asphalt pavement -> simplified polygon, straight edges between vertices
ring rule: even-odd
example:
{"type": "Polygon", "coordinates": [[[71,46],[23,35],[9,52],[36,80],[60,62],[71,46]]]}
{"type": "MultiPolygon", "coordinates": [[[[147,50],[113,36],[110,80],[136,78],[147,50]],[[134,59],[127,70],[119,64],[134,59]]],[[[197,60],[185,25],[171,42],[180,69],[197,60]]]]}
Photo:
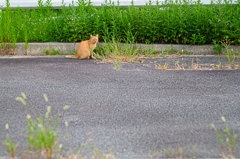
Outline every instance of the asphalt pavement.
{"type": "MultiPolygon", "coordinates": [[[[59,139],[65,148],[64,153],[71,147],[73,151],[83,144],[94,145],[104,153],[111,150],[118,159],[150,158],[153,151],[160,158],[166,157],[162,150],[184,147],[183,156],[194,157],[195,153],[192,147],[196,147],[196,158],[221,158],[221,150],[218,146],[218,138],[210,124],[214,123],[219,130],[225,128],[220,116],[225,117],[231,131],[240,136],[240,70],[225,70],[205,69],[205,65],[194,70],[159,70],[155,67],[168,63],[175,67],[176,61],[186,68],[196,63],[221,64],[228,63],[225,57],[210,56],[208,57],[189,57],[144,60],[137,63],[121,63],[121,69],[115,69],[116,65],[109,63],[98,63],[94,60],[80,60],[62,57],[34,57],[12,58],[0,58],[0,128],[0,142],[4,141],[6,133],[4,124],[9,123],[9,134],[12,140],[19,144],[18,149],[18,155],[26,148],[26,107],[14,99],[24,92],[27,96],[27,101],[32,110],[38,115],[44,115],[47,106],[52,106],[53,117],[61,116],[58,128],[58,134],[63,137],[59,139]],[[43,96],[44,92],[48,95],[49,101],[45,102],[43,96]],[[66,105],[70,105],[70,109],[63,111],[61,108],[66,105]],[[65,121],[69,122],[68,133],[65,127],[65,121]],[[69,133],[69,139],[65,137],[69,133]]],[[[8,156],[5,147],[0,143],[0,156],[8,156]]],[[[236,150],[236,157],[240,157],[239,138],[238,136],[236,150]]],[[[83,155],[89,150],[83,149],[83,155]]]]}

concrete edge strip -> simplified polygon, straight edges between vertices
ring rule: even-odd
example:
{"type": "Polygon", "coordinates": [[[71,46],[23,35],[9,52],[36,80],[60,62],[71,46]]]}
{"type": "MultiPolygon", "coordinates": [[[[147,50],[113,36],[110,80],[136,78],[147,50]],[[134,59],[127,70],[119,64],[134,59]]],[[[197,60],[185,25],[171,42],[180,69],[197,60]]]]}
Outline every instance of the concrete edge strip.
{"type": "MultiPolygon", "coordinates": [[[[148,49],[158,51],[164,51],[172,49],[173,50],[177,52],[181,52],[188,53],[194,55],[213,55],[217,53],[214,49],[213,51],[213,45],[191,45],[171,44],[134,44],[138,47],[140,47],[143,49],[148,49]]],[[[48,43],[29,43],[29,46],[27,50],[28,55],[33,56],[44,56],[46,51],[58,51],[64,54],[70,53],[71,52],[75,52],[79,43],[65,43],[52,42],[48,43]]],[[[24,47],[25,43],[16,43],[15,53],[20,56],[24,55],[25,51],[24,47]]],[[[235,51],[240,52],[240,46],[229,46],[229,49],[233,49],[235,51]]],[[[103,45],[103,43],[99,43],[99,46],[103,45]]],[[[224,52],[225,50],[226,49],[221,50],[224,52]]],[[[123,45],[125,44],[120,44],[123,45]]]]}

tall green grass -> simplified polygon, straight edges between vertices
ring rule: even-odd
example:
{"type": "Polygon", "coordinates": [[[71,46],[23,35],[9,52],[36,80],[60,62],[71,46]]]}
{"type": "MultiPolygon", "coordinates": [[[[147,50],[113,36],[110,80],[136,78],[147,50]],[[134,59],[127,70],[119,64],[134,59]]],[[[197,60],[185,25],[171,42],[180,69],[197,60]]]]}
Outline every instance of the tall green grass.
{"type": "Polygon", "coordinates": [[[100,34],[100,41],[109,42],[116,39],[118,42],[137,43],[155,43],[200,44],[211,44],[213,41],[218,42],[227,38],[231,40],[231,44],[240,44],[240,0],[233,2],[233,0],[218,0],[212,1],[210,5],[203,5],[201,1],[194,2],[185,0],[181,2],[177,0],[166,0],[163,4],[158,3],[154,4],[150,1],[141,7],[134,6],[134,1],[129,7],[121,7],[119,3],[114,3],[110,0],[106,0],[105,4],[99,7],[94,7],[90,1],[86,0],[78,0],[76,5],[65,6],[64,0],[60,9],[54,9],[51,4],[51,0],[44,1],[38,0],[38,9],[25,9],[17,8],[12,10],[10,1],[6,0],[7,8],[0,12],[0,42],[3,49],[14,48],[16,42],[25,42],[27,47],[29,42],[74,42],[88,39],[90,34],[100,34]]]}

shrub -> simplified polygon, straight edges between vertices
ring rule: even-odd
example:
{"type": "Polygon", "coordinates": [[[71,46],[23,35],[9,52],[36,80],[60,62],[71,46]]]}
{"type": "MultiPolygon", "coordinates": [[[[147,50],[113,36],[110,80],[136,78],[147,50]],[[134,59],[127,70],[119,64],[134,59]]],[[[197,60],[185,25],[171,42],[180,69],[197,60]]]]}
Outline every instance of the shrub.
{"type": "Polygon", "coordinates": [[[120,42],[143,43],[161,43],[194,44],[211,44],[213,41],[218,42],[229,36],[231,43],[236,45],[240,43],[240,5],[238,0],[233,4],[232,0],[223,0],[212,1],[210,5],[203,5],[200,0],[194,2],[190,0],[181,2],[176,0],[167,0],[163,3],[154,4],[150,1],[141,7],[134,6],[134,1],[129,7],[123,7],[119,6],[119,2],[116,4],[108,0],[99,7],[94,7],[90,1],[86,0],[78,0],[77,4],[73,4],[68,6],[64,5],[64,0],[61,9],[54,9],[51,5],[51,0],[44,1],[38,0],[38,8],[33,10],[17,8],[16,10],[11,9],[9,0],[5,0],[8,4],[6,10],[0,12],[0,43],[4,46],[11,43],[22,42],[28,43],[29,42],[75,42],[88,39],[90,34],[100,34],[100,41],[103,41],[115,39],[120,42]]]}

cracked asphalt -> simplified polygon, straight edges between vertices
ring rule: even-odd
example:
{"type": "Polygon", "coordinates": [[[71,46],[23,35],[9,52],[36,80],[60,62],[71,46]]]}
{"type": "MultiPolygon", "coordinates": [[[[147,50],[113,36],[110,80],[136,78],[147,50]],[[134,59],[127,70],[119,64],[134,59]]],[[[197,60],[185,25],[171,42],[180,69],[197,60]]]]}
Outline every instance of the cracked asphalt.
{"type": "MultiPolygon", "coordinates": [[[[115,69],[113,64],[107,63],[98,64],[93,60],[80,60],[61,57],[0,58],[0,129],[0,142],[5,140],[5,124],[9,123],[9,134],[12,140],[18,143],[18,155],[26,149],[26,109],[20,102],[15,100],[23,91],[27,96],[27,102],[33,111],[38,115],[44,115],[47,106],[52,106],[52,113],[53,117],[61,116],[58,128],[58,134],[63,137],[59,139],[65,148],[64,154],[70,147],[74,150],[83,144],[94,145],[104,153],[111,150],[118,159],[151,158],[151,152],[157,152],[159,158],[167,157],[162,150],[173,148],[184,147],[184,156],[191,157],[195,156],[192,147],[196,147],[196,157],[201,158],[214,158],[221,157],[221,151],[218,145],[218,139],[210,124],[214,123],[219,130],[224,129],[224,124],[221,120],[221,116],[225,117],[231,130],[240,136],[240,70],[157,70],[154,64],[172,61],[173,66],[178,61],[192,65],[193,61],[201,63],[228,63],[224,57],[183,57],[175,59],[145,59],[144,63],[123,63],[120,70],[115,69]],[[65,120],[69,122],[68,133],[70,137],[66,138],[65,120]],[[44,92],[48,95],[49,101],[45,102],[43,96],[44,92]],[[70,105],[70,109],[63,111],[61,108],[66,105],[70,105]]],[[[5,147],[0,143],[0,157],[8,156],[5,147]]],[[[239,138],[237,138],[236,157],[240,157],[239,138]]],[[[82,153],[85,154],[90,150],[82,149],[82,153]]]]}

